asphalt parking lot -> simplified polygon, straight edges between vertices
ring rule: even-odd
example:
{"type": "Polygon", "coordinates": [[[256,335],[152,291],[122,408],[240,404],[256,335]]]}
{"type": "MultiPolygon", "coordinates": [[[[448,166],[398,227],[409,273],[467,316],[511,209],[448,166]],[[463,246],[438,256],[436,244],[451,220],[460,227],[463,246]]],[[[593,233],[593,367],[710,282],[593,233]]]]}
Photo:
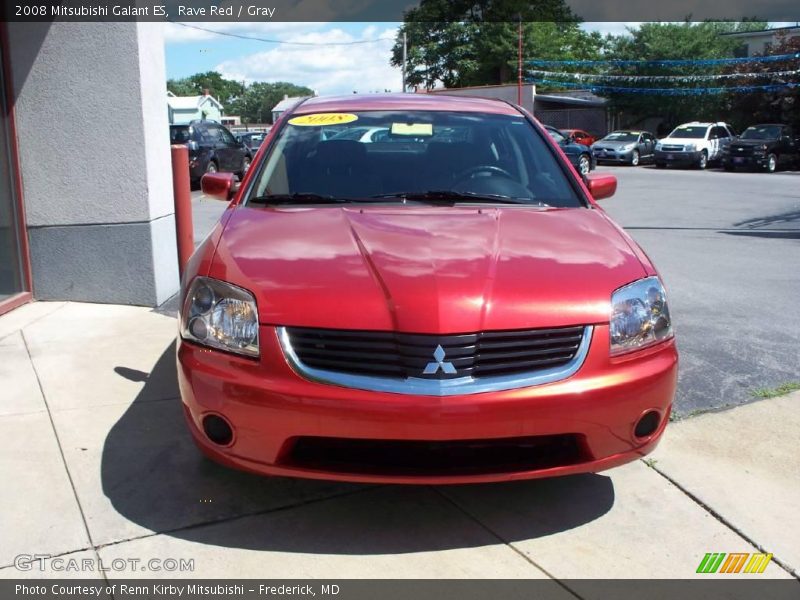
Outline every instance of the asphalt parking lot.
{"type": "MultiPolygon", "coordinates": [[[[681,354],[680,376],[674,414],[679,417],[756,400],[756,391],[800,380],[800,326],[797,322],[797,305],[800,288],[800,172],[762,173],[659,169],[649,167],[599,167],[599,171],[613,172],[619,180],[617,195],[601,202],[604,209],[640,243],[659,269],[667,287],[681,354]]],[[[201,240],[212,228],[224,208],[224,203],[203,198],[200,191],[193,193],[196,240],[201,240]]]]}

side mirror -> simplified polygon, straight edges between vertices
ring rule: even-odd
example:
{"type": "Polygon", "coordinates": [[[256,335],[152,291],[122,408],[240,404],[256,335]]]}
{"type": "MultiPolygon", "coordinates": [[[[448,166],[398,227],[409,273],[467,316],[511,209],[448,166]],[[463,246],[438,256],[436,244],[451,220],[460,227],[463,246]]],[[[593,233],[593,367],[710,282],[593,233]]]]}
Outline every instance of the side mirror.
{"type": "Polygon", "coordinates": [[[225,201],[229,201],[233,197],[237,190],[236,179],[234,173],[227,173],[217,172],[215,173],[207,173],[202,176],[201,181],[201,189],[203,194],[225,201]]]}
{"type": "Polygon", "coordinates": [[[617,187],[617,178],[613,175],[605,173],[592,173],[586,175],[586,181],[589,191],[594,199],[598,200],[611,197],[615,194],[617,187]]]}

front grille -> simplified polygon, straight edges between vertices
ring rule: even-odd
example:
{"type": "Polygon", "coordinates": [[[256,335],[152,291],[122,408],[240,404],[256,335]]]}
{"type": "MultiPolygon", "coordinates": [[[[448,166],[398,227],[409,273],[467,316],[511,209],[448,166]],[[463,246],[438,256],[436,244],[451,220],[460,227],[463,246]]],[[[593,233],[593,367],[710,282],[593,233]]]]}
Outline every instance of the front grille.
{"type": "Polygon", "coordinates": [[[682,145],[662,145],[662,150],[668,152],[680,152],[684,151],[684,146],[682,145]]]}
{"type": "Polygon", "coordinates": [[[752,156],[754,153],[754,148],[751,146],[734,146],[736,145],[730,147],[730,154],[733,156],[752,156]]]}
{"type": "Polygon", "coordinates": [[[470,376],[476,379],[533,372],[565,365],[574,359],[584,335],[584,326],[546,329],[516,330],[446,335],[411,334],[390,332],[336,330],[287,327],[286,331],[293,352],[305,366],[332,372],[403,380],[408,377],[439,380],[470,376]]]}
{"type": "Polygon", "coordinates": [[[319,437],[302,437],[292,440],[280,463],[285,466],[340,473],[421,476],[451,476],[532,471],[578,464],[590,459],[581,438],[574,434],[476,440],[428,441],[352,439],[319,437]]]}

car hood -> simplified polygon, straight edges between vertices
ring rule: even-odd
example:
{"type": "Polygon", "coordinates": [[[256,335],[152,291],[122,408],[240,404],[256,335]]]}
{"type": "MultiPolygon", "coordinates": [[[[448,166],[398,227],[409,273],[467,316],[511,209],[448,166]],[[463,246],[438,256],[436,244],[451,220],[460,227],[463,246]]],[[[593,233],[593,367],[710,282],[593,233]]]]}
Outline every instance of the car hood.
{"type": "Polygon", "coordinates": [[[600,209],[558,209],[451,207],[368,207],[364,209],[335,207],[256,208],[240,207],[233,211],[218,244],[209,275],[251,290],[257,298],[260,321],[265,324],[351,329],[390,330],[423,333],[449,333],[575,325],[608,322],[612,290],[646,275],[629,241],[600,209]]]}
{"type": "Polygon", "coordinates": [[[735,147],[755,147],[763,145],[771,145],[776,143],[778,141],[776,139],[754,140],[746,140],[738,139],[731,142],[731,145],[735,147]]]}
{"type": "Polygon", "coordinates": [[[697,146],[701,145],[705,142],[704,138],[667,138],[659,139],[660,144],[673,145],[686,145],[693,144],[697,146]]]}
{"type": "Polygon", "coordinates": [[[600,140],[593,145],[594,148],[598,148],[602,147],[615,149],[619,149],[626,146],[631,145],[636,145],[638,142],[608,141],[600,140]]]}

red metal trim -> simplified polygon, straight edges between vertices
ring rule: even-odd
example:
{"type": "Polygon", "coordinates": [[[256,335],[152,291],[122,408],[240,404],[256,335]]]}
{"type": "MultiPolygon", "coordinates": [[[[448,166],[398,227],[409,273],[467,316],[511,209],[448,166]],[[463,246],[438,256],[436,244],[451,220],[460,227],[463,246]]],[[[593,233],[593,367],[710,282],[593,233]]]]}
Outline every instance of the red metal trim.
{"type": "Polygon", "coordinates": [[[22,292],[0,302],[0,316],[33,300],[31,292],[22,292]]]}
{"type": "Polygon", "coordinates": [[[0,314],[17,306],[22,302],[31,300],[33,296],[33,281],[30,258],[20,165],[15,112],[13,86],[13,76],[10,60],[10,45],[8,33],[8,23],[0,23],[0,46],[2,50],[2,60],[3,78],[5,86],[4,90],[8,117],[8,142],[11,154],[9,158],[12,175],[12,187],[16,206],[17,224],[17,234],[22,265],[22,280],[24,291],[20,294],[0,303],[0,314]]]}

